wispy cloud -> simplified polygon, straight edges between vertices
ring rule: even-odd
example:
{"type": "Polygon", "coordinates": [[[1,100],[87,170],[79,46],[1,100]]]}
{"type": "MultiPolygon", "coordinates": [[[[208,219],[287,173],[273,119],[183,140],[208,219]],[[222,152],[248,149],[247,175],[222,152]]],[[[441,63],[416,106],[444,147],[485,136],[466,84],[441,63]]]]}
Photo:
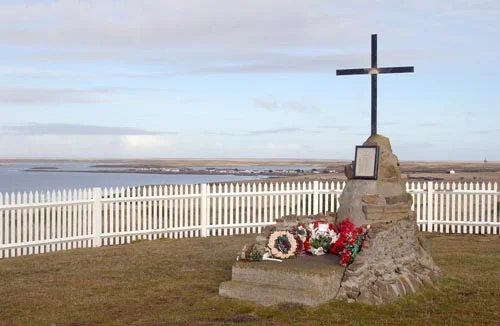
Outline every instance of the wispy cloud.
{"type": "Polygon", "coordinates": [[[93,103],[105,101],[102,95],[106,95],[123,92],[144,91],[162,91],[161,89],[147,88],[108,87],[104,87],[100,88],[71,89],[67,88],[0,88],[0,105],[4,104],[13,105],[55,105],[68,104],[93,103]]]}
{"type": "MultiPolygon", "coordinates": [[[[386,26],[379,23],[381,17],[395,14],[401,19],[418,16],[430,12],[471,12],[474,17],[487,12],[492,17],[500,12],[498,1],[483,1],[479,4],[454,0],[409,2],[402,4],[397,1],[388,2],[394,11],[389,11],[378,3],[366,1],[350,3],[350,6],[334,5],[329,0],[296,1],[282,0],[256,0],[243,5],[233,0],[200,0],[196,1],[156,0],[122,0],[118,2],[111,0],[59,1],[3,1],[0,5],[0,44],[15,48],[24,48],[20,53],[21,60],[33,60],[37,62],[89,62],[106,61],[137,65],[161,65],[164,69],[150,73],[118,72],[122,77],[163,76],[173,73],[215,73],[331,71],[339,67],[366,62],[366,37],[376,26],[383,32],[386,26]]],[[[442,55],[444,51],[429,51],[418,46],[409,50],[410,58],[396,48],[384,54],[384,59],[393,61],[393,57],[422,60],[422,54],[442,55]]],[[[386,33],[393,40],[392,44],[408,44],[408,36],[414,36],[414,30],[403,23],[397,33],[386,33]]],[[[58,76],[60,74],[41,70],[34,75],[58,76]]],[[[14,60],[19,59],[16,53],[14,60]]]]}
{"type": "Polygon", "coordinates": [[[378,125],[383,126],[388,126],[401,125],[401,122],[393,122],[395,121],[391,122],[390,121],[388,122],[382,122],[378,123],[378,125]]]}
{"type": "Polygon", "coordinates": [[[227,132],[203,132],[203,134],[211,135],[222,136],[241,136],[242,134],[227,132]]]}
{"type": "Polygon", "coordinates": [[[421,127],[429,127],[441,125],[441,123],[435,122],[427,122],[423,123],[419,123],[418,126],[421,127]]]}
{"type": "Polygon", "coordinates": [[[46,79],[89,79],[92,75],[79,72],[67,71],[59,69],[55,69],[26,67],[21,67],[2,65],[4,66],[0,66],[0,74],[10,77],[19,78],[31,78],[35,79],[37,78],[46,79]]]}
{"type": "MultiPolygon", "coordinates": [[[[12,78],[39,80],[64,80],[93,81],[106,79],[144,79],[172,77],[179,73],[165,71],[145,72],[129,67],[125,69],[102,70],[97,72],[78,71],[66,70],[62,68],[36,68],[21,66],[9,66],[5,65],[0,67],[0,75],[6,76],[12,78]]],[[[49,53],[50,59],[46,58],[44,61],[57,64],[73,63],[81,61],[88,61],[85,57],[81,57],[75,54],[74,56],[70,55],[59,57],[60,53],[56,54],[49,53]]],[[[120,88],[116,87],[117,90],[156,91],[174,91],[174,88],[163,88],[159,89],[147,88],[120,88]]],[[[37,56],[21,56],[21,59],[30,63],[40,63],[39,56],[47,49],[40,49],[37,56]]],[[[122,54],[122,56],[115,59],[114,63],[118,62],[122,59],[128,63],[135,63],[148,64],[143,60],[136,60],[139,62],[134,62],[133,58],[128,58],[122,54]]],[[[98,61],[106,60],[106,57],[101,57],[98,61]]]]}
{"type": "Polygon", "coordinates": [[[476,130],[472,131],[472,133],[477,134],[487,134],[496,133],[500,132],[500,129],[484,129],[482,130],[476,130]]]}
{"type": "Polygon", "coordinates": [[[314,104],[310,103],[306,103],[302,101],[288,101],[280,103],[276,101],[268,99],[254,99],[253,102],[254,106],[258,108],[262,108],[270,111],[279,110],[285,110],[297,112],[315,112],[320,111],[319,107],[314,104]]]}
{"type": "Polygon", "coordinates": [[[337,130],[344,131],[355,128],[357,126],[351,125],[338,125],[332,124],[334,125],[323,125],[318,128],[330,129],[334,129],[337,130]]]}
{"type": "Polygon", "coordinates": [[[259,108],[263,108],[267,110],[273,110],[280,109],[281,107],[281,105],[277,103],[277,102],[273,100],[263,99],[254,99],[253,102],[254,106],[259,108]]]}
{"type": "Polygon", "coordinates": [[[256,135],[273,134],[292,133],[303,131],[303,129],[301,128],[290,127],[288,128],[280,128],[274,129],[260,130],[250,131],[249,134],[252,135],[256,135]]]}
{"type": "MultiPolygon", "coordinates": [[[[101,73],[134,78],[167,76],[181,74],[207,74],[301,72],[307,71],[324,72],[361,60],[365,57],[365,52],[339,53],[338,46],[352,43],[366,35],[371,26],[369,21],[361,20],[352,25],[352,11],[333,9],[328,0],[315,0],[306,2],[282,0],[255,0],[243,5],[233,0],[208,0],[190,1],[122,0],[118,3],[113,0],[90,0],[86,1],[59,1],[24,3],[9,2],[0,4],[0,43],[15,48],[30,47],[36,51],[20,51],[20,55],[10,59],[15,62],[19,60],[41,63],[82,62],[92,63],[109,62],[140,66],[153,65],[162,68],[148,73],[130,71],[116,72],[105,71],[101,73]]],[[[28,72],[37,76],[58,77],[60,73],[43,71],[28,72]]]]}
{"type": "Polygon", "coordinates": [[[336,68],[349,64],[354,61],[359,60],[364,56],[355,53],[351,54],[312,55],[314,54],[304,55],[272,54],[263,52],[261,53],[252,53],[251,56],[237,53],[235,54],[241,56],[236,59],[248,61],[246,62],[233,62],[233,64],[221,66],[216,64],[216,62],[210,63],[203,67],[191,70],[181,71],[180,74],[222,74],[245,73],[270,73],[293,72],[321,72],[330,71],[334,72],[336,68]]]}
{"type": "MultiPolygon", "coordinates": [[[[318,44],[325,40],[333,41],[338,38],[331,31],[343,27],[349,19],[336,12],[327,10],[327,1],[315,0],[313,4],[302,2],[291,3],[286,0],[255,0],[248,6],[229,0],[197,0],[195,8],[192,1],[122,0],[118,2],[111,0],[78,1],[8,2],[1,5],[0,18],[3,23],[0,29],[0,40],[5,43],[22,44],[28,42],[34,44],[49,44],[58,46],[75,45],[82,47],[100,47],[145,48],[168,44],[174,47],[216,45],[228,48],[251,47],[264,44],[278,46],[307,42],[311,44],[318,44]]],[[[352,34],[353,30],[346,30],[345,33],[352,34]]]]}
{"type": "Polygon", "coordinates": [[[50,124],[45,124],[33,123],[35,124],[11,125],[6,125],[0,126],[0,133],[14,135],[95,135],[151,135],[172,134],[176,134],[176,132],[158,132],[126,127],[102,126],[75,124],[60,124],[56,123],[50,124]]]}
{"type": "Polygon", "coordinates": [[[313,104],[309,103],[305,103],[297,101],[292,101],[284,103],[284,107],[292,110],[298,112],[316,112],[320,111],[319,107],[318,107],[313,104]]]}
{"type": "Polygon", "coordinates": [[[68,89],[58,89],[36,88],[2,88],[0,91],[0,103],[11,105],[45,105],[49,104],[56,105],[63,104],[86,103],[91,103],[98,102],[95,91],[87,91],[68,89]]]}

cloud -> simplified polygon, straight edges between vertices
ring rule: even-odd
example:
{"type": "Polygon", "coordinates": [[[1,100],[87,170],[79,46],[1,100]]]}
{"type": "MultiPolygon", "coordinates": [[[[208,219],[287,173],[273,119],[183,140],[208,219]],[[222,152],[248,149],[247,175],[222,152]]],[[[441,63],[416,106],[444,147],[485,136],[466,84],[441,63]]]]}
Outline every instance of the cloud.
{"type": "Polygon", "coordinates": [[[441,123],[435,122],[429,122],[425,123],[419,123],[418,126],[421,127],[431,127],[441,125],[441,123]]]}
{"type": "Polygon", "coordinates": [[[123,143],[126,148],[131,148],[135,149],[139,148],[143,150],[145,149],[158,147],[165,146],[165,141],[164,137],[157,135],[153,134],[149,135],[127,135],[120,137],[123,143]]]}
{"type": "Polygon", "coordinates": [[[315,112],[320,111],[318,107],[312,104],[299,102],[300,101],[289,101],[291,102],[286,102],[283,106],[286,108],[293,110],[291,111],[302,112],[309,112],[313,111],[315,112]]]}
{"type": "MultiPolygon", "coordinates": [[[[429,56],[456,60],[457,52],[444,46],[439,52],[418,41],[413,41],[415,34],[413,25],[399,24],[397,34],[380,17],[395,16],[401,20],[413,21],[418,16],[454,8],[458,10],[469,10],[471,6],[464,3],[457,5],[449,1],[402,4],[394,1],[390,12],[377,2],[358,1],[347,6],[333,3],[327,0],[294,1],[284,0],[256,0],[242,4],[233,0],[188,0],[184,1],[166,0],[85,0],[55,0],[51,1],[5,1],[0,3],[0,43],[10,49],[2,53],[3,63],[9,67],[10,63],[23,64],[27,62],[59,65],[70,62],[122,64],[132,69],[109,71],[107,67],[97,72],[53,71],[49,69],[19,72],[13,74],[29,74],[35,78],[101,78],[163,78],[181,75],[302,72],[334,73],[334,68],[368,66],[369,34],[378,28],[396,48],[384,48],[383,59],[396,64],[400,62],[427,62],[429,56]],[[143,70],[136,68],[153,66],[157,69],[143,70]],[[418,10],[424,11],[418,15],[413,12],[418,10]],[[398,44],[407,50],[397,49],[398,44]]],[[[481,6],[484,10],[499,10],[499,5],[481,6]]],[[[438,43],[446,35],[437,34],[438,43]]]]}
{"type": "MultiPolygon", "coordinates": [[[[213,43],[209,48],[195,49],[170,49],[166,51],[159,48],[148,51],[143,51],[136,49],[111,48],[106,50],[100,49],[55,49],[43,47],[32,53],[24,53],[10,60],[16,62],[21,59],[32,64],[42,64],[81,63],[121,63],[129,66],[127,70],[102,71],[85,73],[52,69],[39,69],[5,66],[0,68],[0,72],[12,76],[26,76],[34,78],[61,78],[90,79],[104,76],[110,78],[163,78],[190,75],[211,74],[269,73],[292,72],[314,72],[323,73],[327,71],[334,72],[338,67],[352,65],[352,63],[364,61],[366,55],[364,51],[345,53],[338,53],[331,43],[325,43],[322,48],[312,48],[305,51],[299,49],[299,45],[275,51],[271,45],[244,49],[240,48],[226,48],[213,43]],[[147,72],[136,67],[153,66],[161,69],[147,72]]],[[[398,54],[396,56],[406,56],[406,54],[398,54]]]]}
{"type": "MultiPolygon", "coordinates": [[[[143,79],[172,77],[175,74],[167,72],[146,72],[143,70],[140,71],[132,67],[128,66],[126,70],[118,70],[115,67],[112,71],[104,70],[90,72],[81,70],[77,71],[67,70],[63,68],[35,68],[27,66],[0,66],[0,75],[12,78],[20,78],[18,79],[29,78],[35,80],[65,80],[92,81],[106,79],[143,79]]],[[[59,53],[50,56],[50,60],[44,60],[56,64],[74,63],[85,59],[80,56],[62,55],[59,53]]],[[[116,91],[173,91],[176,89],[170,88],[137,88],[115,87],[116,91]]],[[[40,49],[37,55],[33,55],[33,58],[24,56],[22,59],[31,63],[39,61],[40,53],[45,53],[46,49],[40,49]]],[[[120,61],[120,59],[126,60],[130,64],[130,58],[117,56],[115,63],[120,61]]],[[[96,60],[104,60],[104,57],[97,57],[96,60]]]]}
{"type": "MultiPolygon", "coordinates": [[[[162,0],[119,0],[54,0],[50,1],[3,1],[0,7],[0,41],[5,44],[17,45],[36,44],[63,47],[71,46],[85,51],[90,48],[120,48],[124,49],[139,48],[145,51],[150,48],[160,48],[167,44],[174,50],[184,47],[201,48],[209,46],[217,46],[228,49],[267,47],[278,48],[303,46],[322,47],[326,44],[333,46],[357,36],[368,34],[387,9],[378,2],[368,1],[356,1],[348,7],[325,0],[295,1],[283,0],[255,0],[243,3],[232,0],[202,0],[192,1],[162,0]]],[[[397,18],[414,17],[416,11],[453,14],[460,13],[497,15],[500,8],[497,1],[484,1],[480,3],[454,0],[432,1],[422,1],[414,2],[389,1],[387,5],[400,14],[397,18]]],[[[403,30],[398,30],[392,37],[406,38],[403,30]]]]}
{"type": "Polygon", "coordinates": [[[379,122],[378,125],[381,126],[388,126],[401,125],[401,122],[379,122]]]}
{"type": "Polygon", "coordinates": [[[290,101],[279,103],[273,100],[265,99],[254,99],[253,102],[254,106],[258,108],[263,108],[270,111],[278,110],[282,110],[298,112],[316,112],[321,110],[315,105],[310,103],[306,103],[299,101],[290,101]]]}
{"type": "Polygon", "coordinates": [[[242,134],[233,133],[229,132],[205,132],[203,133],[209,135],[226,136],[241,136],[242,134]]]}
{"type": "Polygon", "coordinates": [[[80,72],[67,71],[59,69],[45,69],[29,67],[4,66],[0,66],[0,74],[10,77],[18,78],[24,78],[28,77],[31,78],[54,79],[87,79],[91,76],[80,72]]]}
{"type": "MultiPolygon", "coordinates": [[[[360,20],[354,26],[351,15],[357,10],[339,9],[326,0],[297,1],[279,0],[256,0],[242,4],[232,0],[201,0],[195,1],[157,0],[89,0],[85,1],[69,0],[56,0],[48,2],[0,3],[0,43],[19,50],[10,60],[16,62],[20,59],[39,63],[90,62],[103,61],[133,65],[161,65],[163,69],[148,73],[128,71],[116,72],[102,72],[135,78],[143,76],[159,77],[179,74],[236,73],[327,71],[365,57],[367,50],[338,53],[338,47],[366,37],[371,27],[369,21],[360,20]]],[[[32,72],[37,76],[60,76],[61,72],[41,71],[32,72]]]]}
{"type": "Polygon", "coordinates": [[[477,134],[488,134],[500,132],[500,129],[485,129],[481,130],[476,130],[472,131],[472,133],[477,134]]]}
{"type": "Polygon", "coordinates": [[[162,46],[167,43],[175,47],[217,45],[228,48],[251,47],[257,45],[265,45],[284,46],[306,42],[317,45],[322,40],[335,40],[336,36],[330,32],[343,27],[348,35],[353,32],[344,27],[348,20],[340,13],[327,10],[328,1],[318,0],[291,3],[286,0],[257,0],[244,4],[229,0],[201,0],[197,1],[155,0],[123,0],[119,1],[107,0],[57,0],[48,2],[7,2],[0,5],[0,42],[14,44],[49,44],[55,46],[98,47],[146,48],[162,46]]]}
{"type": "Polygon", "coordinates": [[[301,128],[297,128],[291,127],[289,128],[281,128],[264,130],[260,130],[250,131],[249,134],[252,135],[256,135],[273,134],[290,133],[294,133],[299,132],[304,130],[301,128]]]}
{"type": "Polygon", "coordinates": [[[64,124],[60,123],[44,124],[33,123],[35,124],[13,125],[6,125],[0,126],[0,133],[12,135],[28,135],[32,136],[45,135],[86,135],[84,136],[93,135],[149,135],[172,134],[176,134],[176,132],[156,132],[133,128],[123,127],[102,126],[75,124],[64,124]]]}
{"type": "Polygon", "coordinates": [[[456,0],[456,6],[449,6],[443,10],[443,15],[452,16],[460,16],[464,18],[473,18],[482,17],[482,18],[490,16],[496,19],[500,14],[500,6],[497,0],[483,0],[479,1],[461,0],[456,0]]]}
{"type": "MultiPolygon", "coordinates": [[[[352,124],[325,124],[327,125],[323,125],[319,126],[319,128],[328,129],[339,131],[344,135],[362,136],[366,136],[367,134],[359,131],[359,130],[368,128],[370,126],[364,126],[352,124]]],[[[377,125],[382,126],[397,126],[401,124],[402,123],[396,122],[388,122],[384,123],[380,123],[377,125]]]]}
{"type": "MultiPolygon", "coordinates": [[[[357,53],[343,54],[334,53],[327,55],[317,55],[313,54],[297,55],[292,55],[284,53],[272,53],[261,51],[263,52],[246,54],[238,53],[234,53],[226,59],[224,53],[218,58],[232,61],[232,65],[218,65],[216,61],[212,62],[208,61],[208,63],[200,68],[178,72],[177,74],[223,74],[246,73],[270,73],[293,72],[299,73],[302,72],[322,72],[329,71],[333,72],[340,66],[348,65],[355,61],[360,61],[363,56],[357,53]]],[[[288,50],[293,52],[293,49],[288,50]]]]}
{"type": "Polygon", "coordinates": [[[333,129],[337,130],[344,131],[355,128],[357,126],[351,125],[323,125],[319,127],[321,128],[328,129],[333,129]]]}
{"type": "Polygon", "coordinates": [[[265,110],[273,110],[280,109],[281,107],[281,105],[276,102],[276,101],[264,99],[254,99],[253,102],[255,107],[267,109],[265,110]]]}
{"type": "Polygon", "coordinates": [[[100,95],[112,94],[121,92],[142,91],[161,91],[160,89],[150,88],[138,88],[116,87],[103,87],[99,88],[74,89],[54,88],[0,88],[0,105],[51,105],[95,103],[105,101],[100,95]]]}
{"type": "MultiPolygon", "coordinates": [[[[499,1],[483,1],[479,4],[454,0],[409,2],[391,1],[386,7],[372,1],[357,1],[346,6],[326,0],[295,1],[283,0],[258,0],[242,3],[232,0],[162,0],[85,0],[53,0],[49,1],[4,1],[0,3],[0,44],[19,51],[3,51],[3,63],[7,57],[16,62],[20,59],[42,62],[106,61],[131,65],[154,65],[163,68],[149,73],[129,71],[101,72],[129,78],[157,77],[179,74],[278,72],[326,71],[345,66],[367,64],[368,36],[376,28],[388,38],[392,44],[399,44],[406,49],[406,54],[397,48],[384,51],[384,60],[402,59],[427,61],[427,56],[441,56],[449,60],[457,55],[453,49],[437,52],[414,41],[414,21],[438,13],[465,12],[476,18],[486,12],[491,16],[500,11],[499,1]],[[383,21],[394,20],[398,27],[397,33],[383,21]]],[[[42,71],[33,74],[44,76],[60,76],[60,72],[42,71]]],[[[446,36],[437,30],[437,41],[446,36]]],[[[76,77],[72,72],[65,72],[76,77]]]]}
{"type": "Polygon", "coordinates": [[[25,88],[2,88],[0,91],[0,102],[4,105],[45,105],[50,104],[55,105],[81,103],[91,103],[98,102],[95,92],[89,91],[83,91],[67,89],[25,88]]]}

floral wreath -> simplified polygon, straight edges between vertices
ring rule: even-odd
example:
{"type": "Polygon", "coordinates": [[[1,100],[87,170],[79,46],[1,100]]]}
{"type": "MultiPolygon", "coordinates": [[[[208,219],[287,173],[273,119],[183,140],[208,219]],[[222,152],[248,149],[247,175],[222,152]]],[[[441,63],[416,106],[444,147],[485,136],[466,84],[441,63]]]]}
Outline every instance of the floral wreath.
{"type": "Polygon", "coordinates": [[[330,245],[329,251],[334,254],[338,254],[341,259],[340,264],[343,266],[347,266],[353,262],[357,254],[360,250],[368,234],[369,228],[370,230],[370,225],[355,227],[353,223],[347,218],[338,223],[338,229],[339,233],[338,240],[330,245]]]}
{"type": "Polygon", "coordinates": [[[340,256],[340,265],[347,266],[352,263],[361,249],[365,240],[368,236],[370,225],[365,225],[357,227],[347,218],[338,223],[337,227],[332,223],[326,221],[318,220],[312,221],[307,227],[304,223],[300,223],[291,231],[275,231],[270,234],[265,252],[254,243],[244,247],[237,260],[248,261],[256,261],[269,260],[280,261],[298,255],[304,255],[308,254],[317,255],[322,255],[328,253],[335,254],[340,256]]]}
{"type": "Polygon", "coordinates": [[[321,255],[326,254],[329,250],[330,246],[338,240],[339,236],[336,231],[333,223],[329,223],[325,221],[321,221],[317,220],[310,223],[309,228],[310,232],[310,236],[308,240],[309,248],[309,252],[314,255],[321,255]]]}
{"type": "Polygon", "coordinates": [[[275,231],[270,235],[268,243],[268,248],[272,256],[277,258],[284,259],[294,256],[297,250],[297,243],[294,237],[290,232],[286,231],[275,231]]]}
{"type": "Polygon", "coordinates": [[[299,255],[305,255],[310,252],[310,248],[309,241],[311,232],[310,231],[305,225],[304,223],[299,223],[296,228],[292,232],[295,237],[297,244],[297,250],[296,254],[299,255]]]}
{"type": "Polygon", "coordinates": [[[240,260],[246,262],[258,261],[262,261],[263,260],[263,256],[259,249],[255,243],[250,243],[252,244],[246,245],[244,246],[241,253],[240,254],[237,258],[237,260],[240,260]]]}

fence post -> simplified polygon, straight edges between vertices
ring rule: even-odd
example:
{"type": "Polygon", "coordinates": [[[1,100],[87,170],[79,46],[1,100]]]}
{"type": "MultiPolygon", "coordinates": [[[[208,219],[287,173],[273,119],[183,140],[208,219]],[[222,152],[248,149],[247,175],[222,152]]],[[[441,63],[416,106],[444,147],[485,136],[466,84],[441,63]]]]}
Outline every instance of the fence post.
{"type": "Polygon", "coordinates": [[[94,236],[93,247],[98,247],[102,246],[102,237],[101,239],[102,231],[102,204],[101,202],[102,192],[101,188],[93,188],[93,231],[94,236]]]}
{"type": "Polygon", "coordinates": [[[201,205],[200,203],[201,208],[200,217],[201,237],[207,237],[207,199],[208,201],[207,192],[207,184],[201,184],[201,205]]]}
{"type": "Polygon", "coordinates": [[[433,222],[433,212],[434,204],[433,200],[434,194],[434,189],[433,182],[428,180],[427,185],[427,232],[433,232],[432,226],[433,222]]]}
{"type": "Polygon", "coordinates": [[[313,214],[315,215],[319,213],[319,181],[315,180],[314,182],[313,180],[313,214]]]}

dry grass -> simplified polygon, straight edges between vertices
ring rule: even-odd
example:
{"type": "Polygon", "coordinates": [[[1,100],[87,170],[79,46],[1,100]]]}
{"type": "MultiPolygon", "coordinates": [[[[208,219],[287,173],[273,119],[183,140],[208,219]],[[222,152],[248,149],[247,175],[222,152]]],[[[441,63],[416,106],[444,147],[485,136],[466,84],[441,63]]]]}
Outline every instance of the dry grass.
{"type": "Polygon", "coordinates": [[[427,233],[432,255],[443,270],[444,276],[436,289],[428,288],[416,295],[404,298],[394,304],[375,307],[334,301],[314,308],[297,305],[282,305],[278,307],[266,307],[218,296],[218,286],[222,282],[230,279],[231,264],[237,251],[254,236],[217,237],[192,239],[145,241],[130,245],[77,250],[0,260],[0,325],[130,325],[221,324],[225,323],[264,324],[328,325],[341,324],[364,325],[430,325],[496,324],[500,319],[500,236],[440,235],[427,233]]]}

